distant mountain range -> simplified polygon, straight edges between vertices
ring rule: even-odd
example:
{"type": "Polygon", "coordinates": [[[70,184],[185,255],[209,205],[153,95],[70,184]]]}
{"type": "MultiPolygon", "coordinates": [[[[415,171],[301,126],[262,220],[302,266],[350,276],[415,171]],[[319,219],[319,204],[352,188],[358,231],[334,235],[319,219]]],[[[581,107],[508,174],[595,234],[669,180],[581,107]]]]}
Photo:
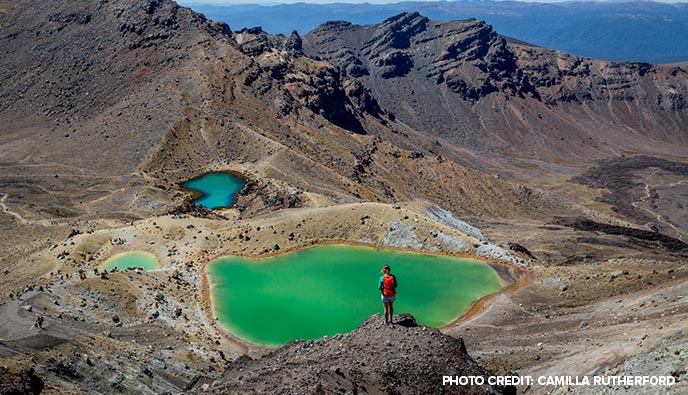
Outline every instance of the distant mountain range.
{"type": "Polygon", "coordinates": [[[191,5],[194,9],[205,14],[210,19],[227,22],[233,30],[259,26],[269,33],[289,35],[294,29],[303,35],[326,21],[343,20],[358,24],[378,23],[391,16],[404,12],[418,12],[434,20],[452,20],[474,18],[486,21],[502,34],[537,45],[597,59],[620,61],[633,61],[655,63],[668,63],[688,61],[688,46],[681,37],[688,37],[688,3],[616,2],[524,3],[526,2],[461,0],[448,2],[405,2],[390,4],[284,4],[271,6],[257,5],[191,5]]]}

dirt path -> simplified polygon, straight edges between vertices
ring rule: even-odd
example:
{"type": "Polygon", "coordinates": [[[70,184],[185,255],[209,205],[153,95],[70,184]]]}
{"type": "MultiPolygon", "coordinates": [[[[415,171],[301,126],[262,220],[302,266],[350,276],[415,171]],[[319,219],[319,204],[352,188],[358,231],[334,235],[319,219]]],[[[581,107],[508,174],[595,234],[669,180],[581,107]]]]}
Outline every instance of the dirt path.
{"type": "Polygon", "coordinates": [[[42,329],[34,328],[36,316],[41,313],[34,311],[29,311],[24,308],[27,306],[31,306],[34,299],[40,296],[41,292],[34,291],[23,294],[20,299],[14,299],[5,304],[0,306],[0,333],[3,340],[18,340],[33,336],[40,333],[66,338],[70,337],[69,331],[63,326],[54,321],[49,317],[45,315],[45,322],[42,329]]]}
{"type": "Polygon", "coordinates": [[[27,306],[32,306],[35,299],[41,296],[41,292],[34,291],[23,294],[20,300],[14,299],[5,304],[0,306],[0,342],[3,347],[0,351],[0,355],[15,352],[25,352],[45,347],[54,344],[70,341],[73,337],[73,330],[48,316],[43,314],[45,320],[42,328],[38,328],[34,325],[37,317],[40,313],[34,307],[31,312],[26,309],[27,306]]]}
{"type": "Polygon", "coordinates": [[[0,207],[2,207],[2,212],[13,216],[17,218],[20,222],[20,223],[25,224],[29,222],[25,219],[18,213],[10,210],[10,209],[5,203],[5,202],[9,196],[6,192],[2,198],[0,198],[0,207]]]}
{"type": "MultiPolygon", "coordinates": [[[[670,227],[674,231],[675,235],[679,240],[684,241],[685,236],[682,230],[678,228],[672,223],[667,219],[666,219],[660,214],[654,211],[647,207],[649,201],[652,195],[652,190],[649,184],[645,183],[644,186],[644,191],[645,195],[638,201],[630,203],[637,209],[642,210],[646,212],[655,218],[658,223],[666,225],[670,227]]],[[[678,181],[680,182],[671,183],[667,186],[674,187],[678,185],[683,185],[683,181],[678,181]]],[[[652,173],[653,175],[656,171],[652,173]]]]}

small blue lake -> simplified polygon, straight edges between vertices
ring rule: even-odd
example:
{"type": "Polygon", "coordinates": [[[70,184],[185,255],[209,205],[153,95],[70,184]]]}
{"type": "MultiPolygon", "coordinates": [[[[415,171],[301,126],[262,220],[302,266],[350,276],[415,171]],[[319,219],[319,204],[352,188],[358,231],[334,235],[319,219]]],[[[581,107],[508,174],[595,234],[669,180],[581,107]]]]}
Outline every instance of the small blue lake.
{"type": "Polygon", "coordinates": [[[222,172],[206,173],[199,177],[187,181],[182,184],[183,187],[197,192],[200,196],[196,197],[194,201],[196,205],[209,209],[228,207],[232,206],[236,199],[236,195],[244,186],[245,180],[231,174],[222,172]]]}

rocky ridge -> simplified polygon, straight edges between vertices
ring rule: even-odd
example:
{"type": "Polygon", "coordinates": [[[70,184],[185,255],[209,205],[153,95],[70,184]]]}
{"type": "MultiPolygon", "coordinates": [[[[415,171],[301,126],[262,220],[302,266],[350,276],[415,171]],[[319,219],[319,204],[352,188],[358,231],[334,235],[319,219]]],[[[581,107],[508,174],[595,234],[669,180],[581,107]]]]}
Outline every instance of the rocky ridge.
{"type": "Polygon", "coordinates": [[[369,394],[516,394],[516,387],[476,386],[443,386],[442,375],[461,376],[486,376],[490,374],[469,357],[462,339],[446,336],[436,329],[419,326],[411,315],[402,315],[395,317],[395,324],[391,326],[385,325],[381,316],[377,314],[370,317],[354,331],[313,341],[296,340],[256,360],[246,357],[241,357],[232,362],[219,380],[199,380],[192,393],[202,394],[256,394],[268,392],[275,394],[319,394],[342,393],[369,394]]]}
{"type": "Polygon", "coordinates": [[[658,66],[642,63],[604,62],[537,47],[501,36],[484,22],[471,19],[459,21],[433,21],[417,13],[402,13],[375,25],[362,26],[341,22],[323,24],[303,37],[304,52],[310,56],[324,59],[337,66],[344,80],[359,81],[388,113],[410,126],[464,147],[484,152],[492,148],[509,155],[543,156],[555,150],[563,160],[576,161],[582,155],[602,157],[619,148],[634,149],[642,145],[633,143],[636,136],[626,136],[626,142],[616,137],[630,129],[661,144],[663,139],[685,144],[685,136],[680,131],[688,116],[685,100],[688,94],[685,82],[688,76],[685,69],[677,66],[658,66]],[[599,141],[610,134],[615,136],[612,145],[599,141]],[[581,112],[580,106],[591,108],[585,113],[581,112]],[[607,130],[597,129],[601,121],[607,130]],[[586,147],[586,152],[576,149],[579,145],[586,147]],[[548,147],[544,151],[534,147],[548,147]]]}

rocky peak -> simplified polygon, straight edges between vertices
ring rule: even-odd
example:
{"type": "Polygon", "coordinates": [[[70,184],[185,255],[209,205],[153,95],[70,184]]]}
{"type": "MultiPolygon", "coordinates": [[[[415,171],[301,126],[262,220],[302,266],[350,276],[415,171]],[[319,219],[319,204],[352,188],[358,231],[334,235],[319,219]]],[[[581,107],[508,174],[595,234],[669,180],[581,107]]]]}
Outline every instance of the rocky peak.
{"type": "Polygon", "coordinates": [[[412,56],[408,50],[411,45],[412,38],[426,29],[429,20],[416,12],[414,13],[403,13],[385,20],[377,27],[373,36],[362,48],[362,53],[370,59],[379,70],[380,75],[384,78],[391,78],[406,75],[414,66],[412,56]]]}
{"type": "Polygon", "coordinates": [[[511,95],[526,96],[538,96],[525,75],[518,70],[515,56],[509,47],[505,38],[497,34],[487,23],[473,19],[449,22],[434,22],[416,12],[399,14],[380,23],[366,28],[349,24],[324,25],[307,35],[311,48],[318,48],[319,55],[339,66],[344,75],[356,78],[368,76],[389,79],[404,77],[414,69],[436,84],[445,85],[465,100],[475,101],[495,91],[503,91],[511,95]],[[348,39],[349,36],[358,36],[354,39],[348,39]]]}
{"type": "Polygon", "coordinates": [[[180,24],[185,17],[190,17],[189,23],[204,27],[206,31],[214,35],[220,35],[231,36],[231,30],[226,23],[209,22],[203,15],[181,7],[173,1],[169,0],[115,0],[113,4],[115,15],[118,21],[118,29],[127,40],[129,48],[135,48],[156,45],[158,41],[165,40],[174,34],[180,28],[180,24]],[[186,14],[181,17],[180,12],[186,14]]]}
{"type": "MultiPolygon", "coordinates": [[[[295,340],[259,359],[254,360],[248,357],[241,357],[231,364],[220,379],[214,381],[210,379],[200,380],[194,388],[192,393],[217,394],[241,394],[253,391],[280,394],[343,393],[394,393],[435,394],[456,393],[457,387],[442,386],[442,375],[489,375],[487,371],[476,363],[467,353],[463,340],[445,335],[438,330],[418,325],[413,317],[407,314],[396,317],[394,326],[386,326],[380,314],[375,314],[362,323],[359,328],[346,334],[341,334],[312,341],[295,340]]],[[[462,394],[498,394],[515,393],[515,387],[483,386],[461,387],[462,394]]]]}
{"type": "Polygon", "coordinates": [[[245,54],[252,56],[259,56],[270,49],[278,46],[276,42],[275,37],[263,31],[261,27],[254,27],[250,28],[245,28],[237,32],[233,37],[234,41],[239,45],[239,50],[245,54]]]}
{"type": "Polygon", "coordinates": [[[248,55],[256,57],[269,53],[279,53],[285,56],[301,56],[303,51],[303,43],[301,38],[297,31],[294,31],[287,37],[283,35],[272,35],[266,32],[260,27],[254,27],[250,28],[244,28],[233,36],[235,43],[239,44],[239,50],[248,55]]]}
{"type": "Polygon", "coordinates": [[[440,54],[436,56],[428,70],[427,77],[435,80],[439,84],[444,83],[453,91],[465,99],[475,101],[495,91],[504,91],[512,95],[524,96],[525,94],[538,95],[529,82],[517,66],[515,56],[508,46],[505,38],[497,34],[490,25],[482,21],[471,19],[457,23],[449,23],[438,25],[438,30],[442,32],[434,36],[440,38],[442,48],[440,54]]]}
{"type": "Polygon", "coordinates": [[[296,53],[301,54],[303,51],[303,43],[302,39],[295,29],[286,40],[284,45],[286,50],[296,53]]]}
{"type": "Polygon", "coordinates": [[[371,53],[376,53],[376,50],[382,50],[390,48],[401,49],[406,49],[410,47],[412,37],[425,30],[429,19],[421,15],[417,12],[412,13],[402,13],[387,19],[378,25],[372,38],[364,45],[364,49],[369,48],[371,53]]]}

